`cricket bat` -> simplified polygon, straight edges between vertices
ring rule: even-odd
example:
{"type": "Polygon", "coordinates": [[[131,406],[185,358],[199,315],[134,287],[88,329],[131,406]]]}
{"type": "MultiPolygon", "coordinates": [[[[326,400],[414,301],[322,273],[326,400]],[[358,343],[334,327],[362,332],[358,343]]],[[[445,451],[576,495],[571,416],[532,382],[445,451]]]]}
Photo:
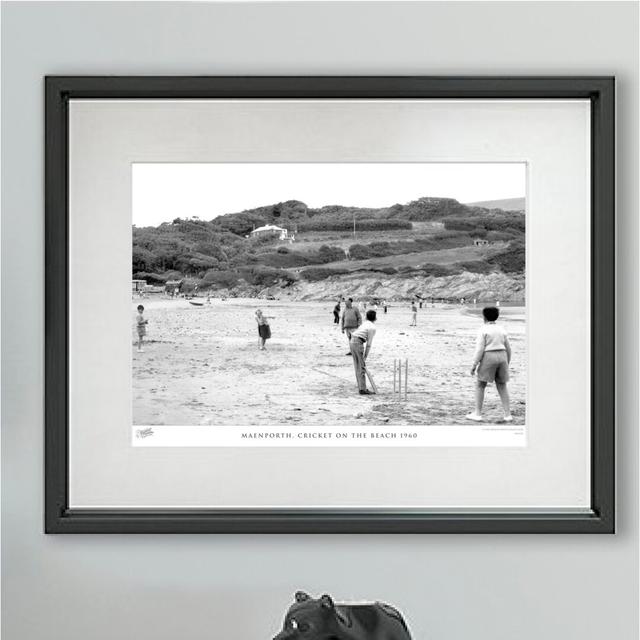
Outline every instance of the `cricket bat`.
{"type": "Polygon", "coordinates": [[[365,364],[365,373],[369,381],[374,394],[378,393],[377,387],[368,369],[365,364]]]}

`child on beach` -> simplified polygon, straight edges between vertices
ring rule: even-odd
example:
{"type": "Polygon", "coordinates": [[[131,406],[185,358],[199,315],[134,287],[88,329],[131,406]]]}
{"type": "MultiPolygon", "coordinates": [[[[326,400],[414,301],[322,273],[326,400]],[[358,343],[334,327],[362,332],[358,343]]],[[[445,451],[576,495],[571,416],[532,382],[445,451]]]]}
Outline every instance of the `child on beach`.
{"type": "Polygon", "coordinates": [[[265,350],[266,346],[266,340],[271,338],[271,333],[270,326],[268,320],[269,317],[264,315],[261,310],[262,309],[257,309],[255,313],[256,320],[258,325],[259,343],[259,350],[265,350]]]}
{"type": "Polygon", "coordinates": [[[338,301],[334,308],[333,307],[334,324],[339,324],[340,320],[341,302],[339,299],[338,301]]]}
{"type": "Polygon", "coordinates": [[[144,336],[146,335],[146,326],[149,322],[143,317],[144,309],[144,305],[138,305],[137,310],[138,314],[136,320],[136,325],[138,337],[138,345],[137,352],[143,352],[143,348],[142,348],[144,336]]]}
{"type": "Polygon", "coordinates": [[[410,326],[417,326],[417,308],[415,300],[413,300],[411,305],[412,319],[410,326]]]}
{"type": "Polygon", "coordinates": [[[475,411],[466,415],[467,419],[478,422],[482,421],[482,412],[485,390],[488,383],[495,382],[502,405],[505,422],[512,422],[507,384],[509,377],[509,366],[511,358],[511,349],[508,337],[503,327],[496,324],[499,314],[499,309],[495,307],[485,307],[482,311],[484,319],[484,325],[478,333],[474,361],[470,372],[472,376],[477,373],[477,379],[475,397],[475,411]]]}

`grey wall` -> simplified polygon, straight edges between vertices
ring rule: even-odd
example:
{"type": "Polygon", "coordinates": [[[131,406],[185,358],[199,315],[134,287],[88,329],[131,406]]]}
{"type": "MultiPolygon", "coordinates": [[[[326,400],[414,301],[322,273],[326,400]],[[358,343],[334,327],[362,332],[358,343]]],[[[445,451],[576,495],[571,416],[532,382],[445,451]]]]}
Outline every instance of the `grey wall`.
{"type": "Polygon", "coordinates": [[[638,501],[637,346],[638,4],[594,2],[208,4],[204,3],[9,3],[2,4],[2,103],[3,431],[2,435],[3,553],[3,640],[134,638],[138,640],[195,639],[255,640],[271,637],[296,587],[346,598],[380,598],[395,603],[406,613],[417,640],[637,639],[637,505],[638,501]],[[42,535],[43,359],[43,75],[48,74],[614,74],[618,77],[619,375],[619,523],[617,536],[440,536],[370,537],[46,536],[42,535]]]}

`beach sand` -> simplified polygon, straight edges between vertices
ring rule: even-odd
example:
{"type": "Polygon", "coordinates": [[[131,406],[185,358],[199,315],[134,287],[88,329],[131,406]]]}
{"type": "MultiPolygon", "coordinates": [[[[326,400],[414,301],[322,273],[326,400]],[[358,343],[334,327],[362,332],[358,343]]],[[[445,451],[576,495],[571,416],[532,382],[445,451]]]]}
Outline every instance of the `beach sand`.
{"type": "MultiPolygon", "coordinates": [[[[475,379],[469,374],[477,331],[482,323],[479,308],[450,305],[427,306],[418,311],[418,327],[408,327],[411,321],[410,304],[394,302],[386,315],[378,309],[377,334],[367,363],[378,388],[378,395],[358,396],[352,360],[346,356],[348,345],[346,337],[334,323],[332,312],[335,302],[289,302],[248,299],[211,300],[211,304],[196,308],[183,299],[152,298],[132,300],[132,343],[137,340],[134,325],[135,307],[142,302],[148,322],[144,353],[138,353],[133,346],[133,413],[135,425],[400,425],[440,425],[469,424],[464,415],[473,409],[475,379]],[[409,359],[408,401],[398,402],[393,395],[393,358],[409,359]],[[265,351],[258,350],[258,334],[253,312],[260,307],[270,319],[272,334],[265,351]]],[[[509,334],[513,352],[509,388],[515,425],[524,425],[526,390],[526,331],[524,307],[501,308],[501,321],[509,334]]],[[[487,423],[500,423],[502,412],[495,385],[488,385],[485,400],[484,418],[487,423]]]]}

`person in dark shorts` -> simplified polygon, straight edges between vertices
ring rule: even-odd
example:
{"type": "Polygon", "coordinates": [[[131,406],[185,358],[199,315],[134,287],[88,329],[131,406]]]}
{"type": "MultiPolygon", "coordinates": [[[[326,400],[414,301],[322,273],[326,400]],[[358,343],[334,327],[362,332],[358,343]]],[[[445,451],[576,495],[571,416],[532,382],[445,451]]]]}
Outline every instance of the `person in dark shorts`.
{"type": "Polygon", "coordinates": [[[340,320],[341,302],[339,299],[338,301],[333,309],[334,323],[335,324],[339,324],[340,320]]]}
{"type": "Polygon", "coordinates": [[[505,422],[511,422],[510,401],[507,386],[509,378],[509,366],[511,358],[511,349],[507,333],[501,325],[496,324],[499,314],[499,309],[495,307],[485,307],[482,311],[484,319],[484,325],[478,333],[473,365],[470,372],[472,376],[477,375],[475,398],[475,411],[466,415],[467,419],[478,422],[482,421],[482,412],[485,390],[488,383],[495,382],[502,405],[505,422]]]}
{"type": "Polygon", "coordinates": [[[350,344],[351,354],[353,359],[355,374],[358,385],[360,395],[370,395],[371,393],[366,387],[365,361],[369,354],[376,331],[375,323],[377,313],[373,310],[366,311],[366,320],[356,330],[352,332],[350,344]]]}
{"type": "Polygon", "coordinates": [[[146,326],[148,322],[144,317],[144,305],[138,305],[137,307],[136,326],[138,338],[137,352],[143,352],[143,346],[144,338],[146,334],[146,326]]]}

